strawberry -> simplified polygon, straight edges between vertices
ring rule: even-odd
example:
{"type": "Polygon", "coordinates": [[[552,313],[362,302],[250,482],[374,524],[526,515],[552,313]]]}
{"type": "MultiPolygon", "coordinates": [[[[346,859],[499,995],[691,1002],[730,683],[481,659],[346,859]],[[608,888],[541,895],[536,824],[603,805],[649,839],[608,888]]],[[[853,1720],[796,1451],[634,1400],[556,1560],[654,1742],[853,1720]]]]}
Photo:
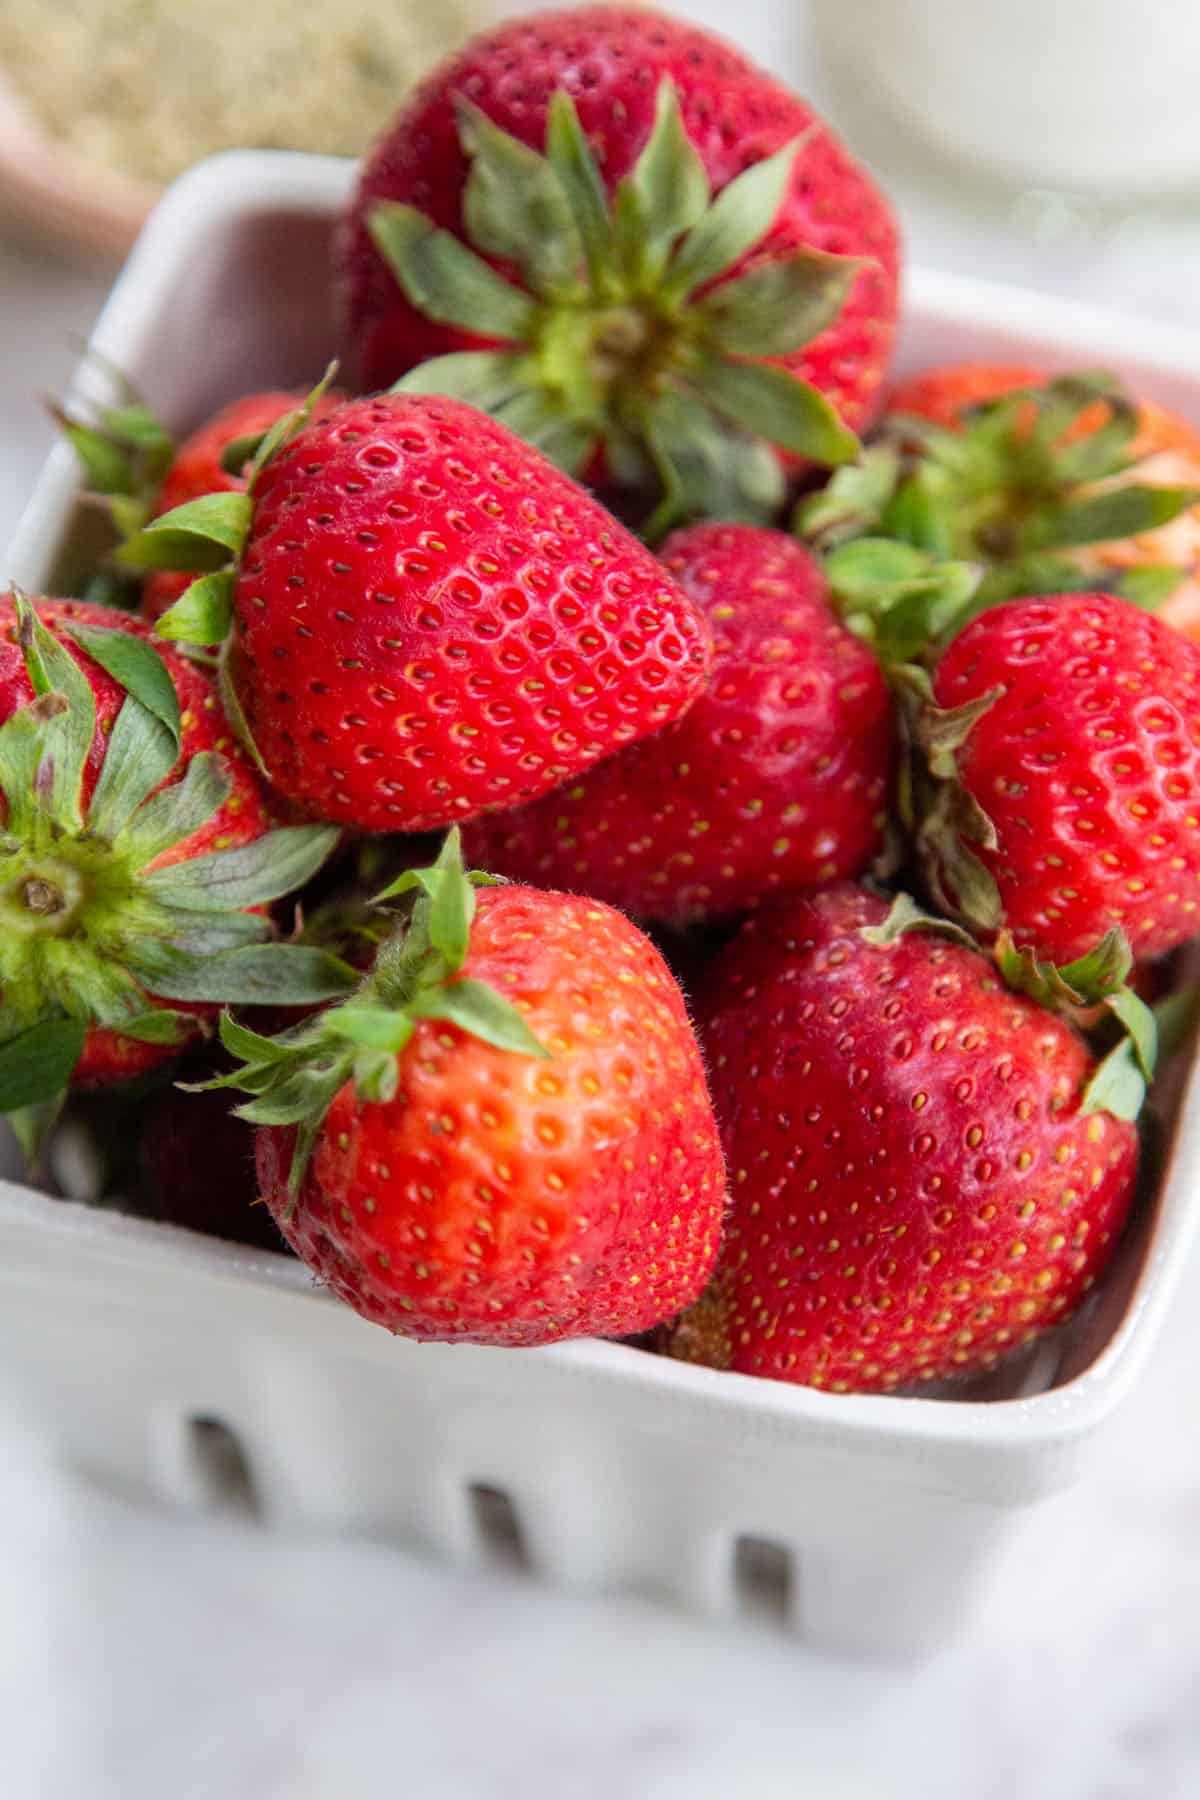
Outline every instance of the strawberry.
{"type": "MultiPolygon", "coordinates": [[[[244,492],[249,452],[274,424],[303,404],[305,391],[267,390],[241,396],[217,412],[179,445],[131,389],[123,406],[97,408],[95,418],[54,409],[61,428],[81,459],[91,495],[104,498],[123,536],[131,535],[150,519],[210,493],[244,492]],[[248,454],[233,471],[225,467],[227,454],[245,444],[248,454]]],[[[190,575],[161,570],[147,574],[141,596],[141,612],[154,621],[172,606],[190,584],[190,575]]],[[[322,416],[342,398],[334,390],[322,394],[314,405],[314,416],[322,416]]]]}
{"type": "Polygon", "coordinates": [[[655,948],[621,914],[590,900],[520,887],[474,886],[464,873],[453,831],[434,866],[403,875],[390,891],[421,893],[409,923],[382,947],[373,969],[352,999],[272,1041],[225,1021],[223,1039],[247,1066],[217,1085],[245,1085],[255,1097],[240,1112],[257,1125],[260,1188],[288,1241],[318,1277],[364,1317],[408,1337],[521,1346],[584,1334],[627,1335],[666,1319],[699,1293],[715,1260],[724,1200],[723,1166],[698,1048],[679,991],[655,948]]]}
{"type": "Polygon", "coordinates": [[[980,931],[1007,930],[1020,948],[1061,967],[1088,956],[1106,936],[1119,931],[1135,957],[1159,956],[1195,935],[1200,918],[1200,647],[1124,600],[1088,593],[1011,601],[979,616],[954,638],[939,660],[913,732],[928,766],[917,788],[919,846],[934,893],[980,931]]]}
{"type": "Polygon", "coordinates": [[[255,471],[250,495],[209,496],[155,520],[124,549],[125,561],[211,569],[158,624],[166,636],[212,643],[226,639],[226,703],[251,740],[276,792],[313,814],[373,831],[420,831],[541,792],[682,713],[703,686],[710,652],[704,621],[661,564],[597,503],[506,428],[458,401],[382,395],[346,403],[304,428],[255,471]],[[236,571],[214,567],[233,550],[239,557],[236,571]]]}
{"type": "Polygon", "coordinates": [[[1022,366],[965,364],[931,370],[896,389],[890,399],[881,440],[854,466],[838,473],[825,492],[802,501],[797,518],[802,535],[824,548],[849,536],[884,536],[978,565],[982,575],[974,610],[1015,596],[1108,588],[1183,623],[1200,610],[1193,572],[1200,559],[1200,437],[1181,421],[1133,400],[1105,373],[1077,372],[1053,377],[1022,366]]]}
{"type": "Polygon", "coordinates": [[[419,87],[367,157],[338,241],[336,258],[345,336],[365,386],[379,387],[400,377],[419,391],[444,391],[494,411],[575,474],[601,467],[631,488],[660,482],[664,499],[654,527],[686,515],[768,518],[783,496],[780,456],[833,464],[854,454],[853,431],[876,416],[896,325],[899,242],[888,202],[809,106],[718,38],[652,11],[593,5],[512,20],[474,39],[419,87]]]}
{"type": "Polygon", "coordinates": [[[136,1154],[143,1198],[150,1217],[258,1249],[282,1251],[285,1247],[267,1207],[259,1202],[255,1169],[253,1128],[235,1115],[232,1095],[214,1092],[187,1094],[172,1086],[154,1097],[146,1111],[136,1154]]]}
{"type": "MultiPolygon", "coordinates": [[[[1173,570],[1179,577],[1159,609],[1161,617],[1194,635],[1200,635],[1200,505],[1194,501],[1167,521],[1069,548],[1070,561],[1078,567],[1089,586],[1103,587],[1149,571],[1163,571],[1164,584],[1173,570]]],[[[949,430],[961,430],[971,409],[1019,390],[1046,388],[1053,379],[1045,370],[1013,365],[964,364],[929,371],[897,386],[889,399],[888,414],[926,418],[949,430]]],[[[1119,487],[1129,487],[1131,477],[1194,494],[1200,502],[1200,433],[1189,421],[1146,400],[1133,400],[1133,431],[1123,450],[1130,468],[1112,477],[1119,487]]],[[[1072,436],[1076,440],[1100,429],[1111,415],[1102,400],[1079,414],[1072,436]]]]}
{"type": "Polygon", "coordinates": [[[991,965],[974,950],[908,929],[921,921],[907,900],[893,908],[861,890],[843,885],[752,917],[716,964],[701,1004],[701,1027],[731,1180],[731,1213],[716,1276],[702,1301],[673,1327],[667,1345],[675,1356],[835,1391],[883,1390],[985,1368],[1075,1309],[1111,1256],[1132,1198],[1137,1160],[1136,1129],[1104,1110],[1085,1045],[1066,1023],[1002,988],[991,965]]]}
{"type": "Polygon", "coordinates": [[[333,845],[336,831],[311,827],[273,832],[255,773],[230,737],[210,677],[172,651],[156,651],[143,624],[85,604],[9,595],[0,605],[0,1111],[23,1113],[75,1086],[100,1086],[142,1071],[174,1053],[221,1001],[270,997],[284,1003],[324,998],[346,987],[341,965],[311,948],[272,944],[263,906],[309,878],[333,845]]]}
{"type": "Polygon", "coordinates": [[[838,621],[818,562],[783,533],[745,525],[700,524],[678,531],[662,546],[662,559],[713,629],[715,652],[708,688],[683,719],[600,763],[577,780],[513,812],[488,815],[467,829],[470,858],[510,876],[585,891],[633,913],[680,924],[749,907],[774,893],[810,887],[859,873],[879,848],[894,745],[892,707],[883,677],[872,653],[838,621]]]}

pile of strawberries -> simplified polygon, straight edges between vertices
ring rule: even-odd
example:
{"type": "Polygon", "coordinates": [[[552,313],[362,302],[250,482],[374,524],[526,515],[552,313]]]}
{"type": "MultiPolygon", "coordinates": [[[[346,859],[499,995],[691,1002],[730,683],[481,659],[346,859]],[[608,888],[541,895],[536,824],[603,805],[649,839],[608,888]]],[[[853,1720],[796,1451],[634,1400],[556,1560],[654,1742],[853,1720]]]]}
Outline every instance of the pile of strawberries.
{"type": "Polygon", "coordinates": [[[65,426],[121,539],[86,598],[0,601],[0,1101],[35,1159],[70,1094],[135,1095],[148,1206],[160,1215],[268,1242],[277,1229],[323,1284],[366,1318],[408,1337],[514,1346],[649,1333],[658,1352],[835,1391],[888,1390],[986,1368],[1076,1310],[1111,1258],[1136,1193],[1140,1111],[1160,1047],[1180,1039],[1188,1010],[1171,964],[1200,917],[1200,445],[1192,430],[1095,373],[951,367],[887,388],[898,303],[899,240],[887,201],[810,108],[721,42],[651,12],[597,6],[503,25],[428,77],[368,157],[336,241],[343,388],[239,398],[177,449],[137,398],[65,426]]]}

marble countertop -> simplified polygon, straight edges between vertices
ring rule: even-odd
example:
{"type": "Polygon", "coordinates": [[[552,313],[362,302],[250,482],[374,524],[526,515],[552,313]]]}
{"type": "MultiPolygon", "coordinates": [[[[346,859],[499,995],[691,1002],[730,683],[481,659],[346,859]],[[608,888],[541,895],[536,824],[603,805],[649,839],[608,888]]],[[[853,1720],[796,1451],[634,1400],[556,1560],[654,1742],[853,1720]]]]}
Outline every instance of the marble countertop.
{"type": "MultiPolygon", "coordinates": [[[[231,1517],[166,1517],[78,1484],[54,1468],[14,1418],[0,1421],[0,1792],[10,1800],[332,1800],[362,1791],[403,1793],[417,1800],[768,1800],[1121,1800],[1191,1800],[1200,1790],[1200,1304],[1200,1263],[1196,1263],[1145,1378],[1097,1452],[1088,1481],[1025,1520],[995,1565],[969,1637],[916,1672],[862,1667],[812,1653],[763,1620],[719,1631],[631,1600],[567,1601],[504,1569],[466,1576],[394,1548],[275,1536],[231,1517]]],[[[865,120],[857,141],[892,176],[916,259],[1042,285],[1149,316],[1192,321],[1200,267],[1200,218],[1186,210],[1129,212],[1047,193],[969,195],[876,120],[865,120]]],[[[71,359],[71,334],[85,332],[112,272],[77,267],[0,229],[0,543],[4,542],[49,436],[36,396],[60,389],[71,359]]],[[[798,40],[793,57],[819,100],[825,75],[798,40]]],[[[765,29],[769,7],[747,6],[748,40],[765,29]]]]}

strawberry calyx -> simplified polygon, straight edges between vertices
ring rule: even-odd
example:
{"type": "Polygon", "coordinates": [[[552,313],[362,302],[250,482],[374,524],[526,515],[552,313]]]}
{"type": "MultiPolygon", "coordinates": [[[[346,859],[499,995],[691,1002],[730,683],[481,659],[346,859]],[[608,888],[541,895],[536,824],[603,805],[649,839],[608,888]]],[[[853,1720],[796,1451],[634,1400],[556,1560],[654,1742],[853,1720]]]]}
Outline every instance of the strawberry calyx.
{"type": "Polygon", "coordinates": [[[309,879],[338,841],[335,827],[298,827],[269,832],[248,845],[164,864],[168,852],[200,831],[225,803],[233,784],[219,754],[200,751],[172,781],[180,752],[181,717],[171,676],[153,646],[121,630],[74,624],[70,636],[126,690],[91,797],[84,801],[85,773],[97,730],[92,686],[76,661],[43,625],[32,602],[15,593],[19,638],[34,697],[0,725],[0,1109],[9,1113],[52,1101],[66,1089],[90,1027],[148,1043],[178,1045],[203,1028],[191,1008],[235,1000],[305,1004],[345,992],[354,977],[344,964],[313,947],[275,943],[270,919],[245,909],[263,907],[309,879]]]}
{"type": "Polygon", "coordinates": [[[835,546],[822,559],[831,594],[846,626],[870,645],[886,671],[901,668],[928,654],[939,643],[949,639],[969,615],[982,573],[979,565],[958,561],[944,561],[914,546],[886,537],[865,536],[835,546]]]}
{"type": "Polygon", "coordinates": [[[774,361],[803,347],[836,319],[863,262],[804,249],[733,273],[768,233],[784,199],[803,137],[743,171],[714,198],[701,158],[686,133],[674,85],[665,79],[657,90],[654,128],[634,167],[610,198],[570,95],[560,88],[550,100],[544,155],[509,135],[462,95],[456,102],[459,138],[471,166],[463,197],[465,241],[405,203],[377,202],[367,221],[372,237],[410,304],[425,316],[499,346],[434,357],[403,376],[396,391],[446,394],[494,415],[574,476],[582,474],[600,451],[619,486],[661,494],[646,532],[656,536],[691,515],[765,522],[784,499],[784,474],[775,449],[824,465],[846,463],[859,447],[825,396],[774,361]]]}
{"type": "Polygon", "coordinates": [[[324,1118],[337,1093],[349,1081],[363,1101],[385,1103],[396,1097],[400,1057],[420,1019],[442,1020],[496,1047],[521,1055],[546,1058],[552,1053],[534,1036],[517,1006],[488,984],[460,973],[469,951],[478,886],[496,884],[496,877],[464,868],[458,827],[449,832],[433,865],[405,871],[376,897],[376,904],[413,895],[409,910],[380,945],[369,971],[350,997],[272,1038],[253,1032],[226,1012],[220,1023],[221,1041],[241,1066],[201,1086],[242,1089],[254,1097],[236,1109],[239,1116],[254,1124],[297,1127],[288,1183],[293,1197],[297,1194],[324,1118]]]}
{"type": "Polygon", "coordinates": [[[1017,946],[1010,933],[1001,929],[993,938],[990,949],[960,923],[921,908],[907,893],[894,896],[887,918],[878,925],[860,928],[860,937],[875,948],[887,948],[909,932],[933,933],[990,958],[1006,986],[1070,1021],[1081,1031],[1095,1032],[1094,1010],[1099,1008],[1119,1027],[1118,1039],[1096,1065],[1080,1097],[1081,1113],[1105,1110],[1122,1119],[1135,1120],[1141,1111],[1160,1055],[1182,1042],[1176,1006],[1152,1008],[1127,984],[1134,962],[1127,938],[1119,928],[1111,929],[1088,954],[1060,967],[1037,958],[1033,951],[1017,946]]]}
{"type": "Polygon", "coordinates": [[[837,471],[824,491],[800,501],[793,527],[806,542],[825,552],[856,537],[883,537],[909,544],[937,559],[977,564],[982,572],[972,605],[958,623],[1007,598],[1103,588],[1154,611],[1187,574],[1186,569],[1165,564],[1106,574],[1084,569],[1072,552],[1088,545],[1122,540],[1163,526],[1200,501],[1200,490],[1128,480],[1138,464],[1130,452],[1139,427],[1138,409],[1113,377],[1105,371],[1083,371],[1004,394],[964,410],[959,429],[901,413],[888,416],[879,440],[853,464],[837,471]]]}
{"type": "Polygon", "coordinates": [[[88,360],[99,365],[119,396],[117,404],[81,405],[74,410],[51,401],[47,408],[64,438],[76,452],[84,472],[87,497],[103,505],[122,537],[133,535],[150,519],[163,481],[173,461],[176,447],[173,437],[126,376],[91,349],[88,360]]]}

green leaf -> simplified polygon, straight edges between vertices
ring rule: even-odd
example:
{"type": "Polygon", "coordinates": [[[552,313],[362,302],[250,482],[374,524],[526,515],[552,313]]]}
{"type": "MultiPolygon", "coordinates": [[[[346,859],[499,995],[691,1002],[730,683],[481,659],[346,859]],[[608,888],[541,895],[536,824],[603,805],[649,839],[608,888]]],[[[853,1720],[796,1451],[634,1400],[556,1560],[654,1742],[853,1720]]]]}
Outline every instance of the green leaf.
{"type": "Polygon", "coordinates": [[[18,622],[18,639],[35,694],[48,698],[52,693],[66,703],[47,716],[41,734],[42,755],[34,778],[38,796],[58,823],[76,831],[83,828],[81,783],[96,731],[96,709],[91,685],[73,657],[42,624],[32,603],[22,594],[13,593],[18,622]]]}
{"type": "Polygon", "coordinates": [[[241,479],[248,463],[252,462],[267,436],[267,431],[263,429],[237,438],[226,444],[220,455],[220,466],[224,473],[236,479],[241,479]]]}
{"type": "Polygon", "coordinates": [[[6,1116],[9,1127],[21,1148],[30,1178],[36,1180],[40,1177],[44,1153],[61,1115],[68,1095],[65,1089],[48,1099],[30,1106],[13,1109],[6,1116]]]}
{"type": "Polygon", "coordinates": [[[778,457],[768,445],[737,430],[713,413],[698,392],[677,387],[667,389],[644,420],[644,433],[662,489],[662,500],[640,531],[652,543],[679,521],[698,517],[767,525],[777,517],[787,489],[778,457]]]}
{"type": "Polygon", "coordinates": [[[1086,955],[1056,969],[1057,976],[1085,1002],[1092,1003],[1116,993],[1124,984],[1133,967],[1133,956],[1124,931],[1119,927],[1112,927],[1086,955]]]}
{"type": "Polygon", "coordinates": [[[232,781],[216,752],[204,751],[192,757],[180,780],[154,794],[138,811],[120,834],[119,846],[131,859],[135,868],[141,869],[172,846],[185,840],[201,829],[225,803],[232,789],[232,781]]]}
{"type": "Polygon", "coordinates": [[[902,482],[885,506],[880,525],[882,532],[912,544],[941,559],[948,559],[954,555],[954,538],[951,524],[947,516],[946,502],[932,471],[920,468],[914,475],[902,482]]]}
{"type": "Polygon", "coordinates": [[[863,265],[860,260],[801,249],[785,261],[771,260],[739,277],[722,283],[707,293],[696,309],[714,343],[727,353],[764,357],[788,354],[802,347],[835,322],[863,265]]]}
{"type": "Polygon", "coordinates": [[[339,826],[305,826],[277,829],[240,848],[215,852],[152,871],[143,878],[143,887],[170,905],[203,911],[237,910],[266,904],[304,885],[320,868],[342,838],[339,826]]]}
{"type": "Polygon", "coordinates": [[[736,264],[771,229],[785,197],[798,156],[806,140],[806,133],[740,174],[719,193],[679,247],[667,270],[666,289],[672,298],[682,299],[736,264]]]}
{"type": "Polygon", "coordinates": [[[564,189],[547,159],[499,127],[474,104],[461,95],[454,100],[460,143],[472,162],[463,198],[463,216],[470,241],[485,253],[518,266],[533,292],[546,299],[562,300],[578,294],[584,256],[583,243],[564,189]]]}
{"type": "Polygon", "coordinates": [[[112,729],[100,774],[88,810],[88,829],[103,838],[114,839],[145,800],[169,775],[178,757],[177,741],[162,722],[147,711],[139,700],[131,696],[123,704],[112,729]]]}
{"type": "Polygon", "coordinates": [[[1121,573],[1114,590],[1121,597],[1144,610],[1154,613],[1178,589],[1186,577],[1187,571],[1181,567],[1173,565],[1147,565],[1137,568],[1128,568],[1121,573]]]}
{"type": "Polygon", "coordinates": [[[599,298],[613,298],[621,291],[616,264],[616,250],[606,191],[594,156],[570,95],[561,86],[552,95],[548,110],[546,153],[550,164],[568,200],[583,247],[594,293],[599,298]]]}
{"type": "Polygon", "coordinates": [[[135,496],[139,489],[127,447],[116,442],[99,428],[72,419],[58,407],[53,406],[49,409],[61,434],[71,445],[82,464],[86,486],[92,493],[105,496],[135,496]]]}
{"type": "Polygon", "coordinates": [[[246,490],[248,495],[253,495],[261,471],[276,453],[307,427],[316,406],[329,388],[337,373],[337,363],[335,359],[328,364],[320,380],[296,406],[279,416],[262,437],[254,453],[251,465],[246,474],[246,490]]]}
{"type": "Polygon", "coordinates": [[[878,926],[861,927],[859,934],[864,941],[876,948],[887,948],[907,934],[918,932],[943,936],[963,947],[978,951],[979,945],[969,932],[947,919],[931,914],[916,904],[908,894],[898,893],[893,900],[887,918],[878,926]]]}
{"type": "Polygon", "coordinates": [[[396,202],[380,202],[372,208],[368,221],[369,232],[410,303],[425,316],[479,336],[522,342],[533,336],[538,311],[529,295],[508,282],[450,232],[437,228],[415,208],[396,202]]]}
{"type": "Polygon", "coordinates": [[[0,1045],[0,1112],[8,1113],[53,1100],[66,1089],[83,1049],[87,1028],[85,1021],[69,1018],[45,1019],[0,1045]]]}
{"type": "Polygon", "coordinates": [[[1159,528],[1200,502],[1200,489],[1129,484],[1076,500],[1070,500],[1034,516],[1021,538],[1022,548],[1058,548],[1126,538],[1159,528]]]}
{"type": "Polygon", "coordinates": [[[900,459],[895,449],[887,444],[865,447],[857,461],[836,469],[822,489],[801,499],[797,504],[792,523],[795,534],[820,546],[835,544],[848,537],[875,532],[880,528],[884,509],[895,491],[900,469],[900,459]]]}
{"type": "Polygon", "coordinates": [[[199,1028],[196,1016],[164,1008],[153,1008],[147,1011],[121,1021],[117,1028],[121,1036],[148,1043],[173,1046],[182,1044],[195,1035],[199,1028]]]}
{"type": "Polygon", "coordinates": [[[251,945],[205,957],[190,956],[165,945],[146,943],[129,951],[129,967],[153,994],[169,999],[198,1003],[253,1005],[307,1005],[343,997],[360,979],[345,963],[312,946],[274,943],[251,945]]]}
{"type": "Polygon", "coordinates": [[[502,351],[465,351],[429,359],[413,368],[392,387],[392,393],[437,394],[457,399],[486,412],[491,412],[526,386],[531,376],[525,356],[502,351]]]}
{"type": "Polygon", "coordinates": [[[816,463],[831,464],[852,461],[859,453],[858,439],[844,426],[830,402],[815,389],[780,367],[733,360],[702,348],[695,353],[691,374],[709,403],[752,434],[816,463]]]}
{"type": "Polygon", "coordinates": [[[1148,1083],[1153,1079],[1158,1051],[1157,1023],[1154,1012],[1131,988],[1123,987],[1105,998],[1104,1005],[1119,1021],[1125,1030],[1138,1066],[1148,1083]]]}
{"type": "Polygon", "coordinates": [[[840,595],[852,601],[871,600],[881,590],[922,578],[929,573],[930,560],[927,554],[906,543],[886,538],[866,537],[843,544],[829,554],[825,566],[830,580],[840,595]]]}
{"type": "Polygon", "coordinates": [[[709,203],[710,186],[704,164],[685,130],[675,87],[668,78],[658,84],[654,127],[632,171],[617,186],[613,209],[613,221],[620,258],[636,287],[653,291],[676,241],[702,218],[709,203]]]}
{"type": "Polygon", "coordinates": [[[317,1068],[299,1068],[291,1072],[260,1097],[236,1108],[237,1116],[251,1123],[275,1125],[298,1124],[309,1121],[319,1124],[339,1087],[350,1073],[347,1067],[331,1075],[330,1071],[317,1068]]]}
{"type": "Polygon", "coordinates": [[[271,776],[251,730],[233,677],[230,654],[234,638],[230,635],[223,644],[218,661],[217,676],[218,695],[226,718],[239,742],[264,780],[270,782],[271,776]]]}
{"type": "Polygon", "coordinates": [[[550,1058],[551,1052],[535,1036],[516,1007],[488,984],[469,978],[462,978],[418,995],[409,1006],[412,1017],[443,1020],[500,1049],[538,1058],[550,1058]]]}
{"type": "Polygon", "coordinates": [[[443,955],[451,973],[461,967],[469,950],[470,931],[476,908],[475,888],[468,878],[462,861],[460,832],[457,826],[448,832],[432,869],[421,872],[431,878],[423,882],[431,902],[428,928],[431,945],[443,955]]]}
{"type": "Polygon", "coordinates": [[[1146,1081],[1140,1066],[1131,1040],[1125,1037],[1096,1067],[1081,1096],[1079,1111],[1082,1116],[1104,1110],[1121,1120],[1132,1121],[1137,1119],[1146,1098],[1146,1081]]]}
{"type": "Polygon", "coordinates": [[[117,559],[125,567],[205,572],[217,569],[240,554],[250,523],[253,503],[246,492],[226,492],[204,495],[155,518],[118,548],[117,559]]]}
{"type": "MultiPolygon", "coordinates": [[[[232,1055],[248,1063],[264,1063],[273,1064],[287,1059],[289,1050],[272,1039],[254,1031],[236,1019],[228,1012],[223,1012],[219,1022],[219,1033],[222,1045],[232,1055]]],[[[220,1078],[227,1085],[234,1084],[237,1080],[236,1076],[220,1078]]]]}
{"type": "Polygon", "coordinates": [[[178,696],[171,676],[162,658],[153,645],[125,630],[72,623],[67,630],[80,647],[166,728],[178,751],[181,731],[178,696]]]}
{"type": "Polygon", "coordinates": [[[595,441],[595,431],[573,419],[558,398],[541,388],[526,388],[492,409],[495,417],[517,435],[535,447],[569,473],[578,473],[585,464],[595,441]]]}
{"type": "Polygon", "coordinates": [[[405,1012],[388,1008],[357,1005],[351,1003],[330,1010],[323,1021],[327,1030],[359,1046],[391,1054],[397,1054],[404,1049],[412,1035],[414,1019],[405,1012]]]}

